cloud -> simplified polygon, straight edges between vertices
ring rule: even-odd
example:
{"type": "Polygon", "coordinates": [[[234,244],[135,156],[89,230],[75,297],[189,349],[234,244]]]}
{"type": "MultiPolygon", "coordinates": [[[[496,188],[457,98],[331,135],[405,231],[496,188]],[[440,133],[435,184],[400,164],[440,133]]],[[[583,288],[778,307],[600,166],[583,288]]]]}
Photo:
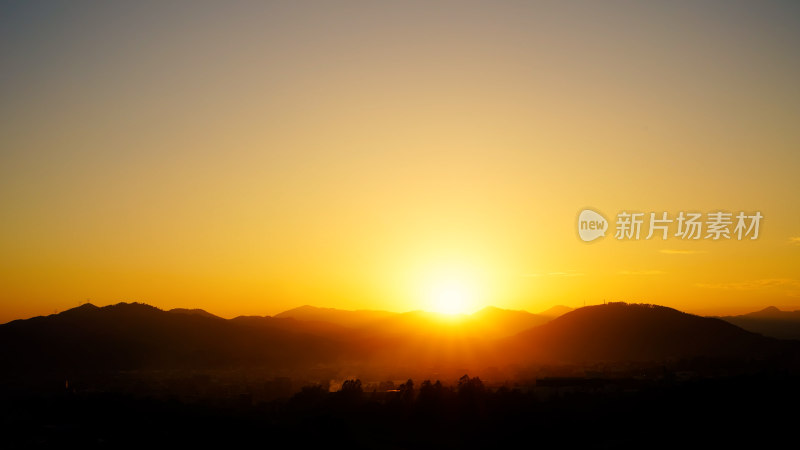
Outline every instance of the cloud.
{"type": "Polygon", "coordinates": [[[688,250],[666,249],[662,249],[658,251],[665,254],[685,255],[696,254],[706,253],[706,251],[700,250],[688,250]]]}
{"type": "Polygon", "coordinates": [[[573,272],[549,272],[547,273],[530,273],[521,275],[524,277],[534,277],[555,276],[571,277],[578,276],[583,276],[583,273],[573,272]]]}
{"type": "Polygon", "coordinates": [[[789,243],[792,244],[796,245],[800,245],[800,237],[790,237],[789,239],[789,243]]]}
{"type": "Polygon", "coordinates": [[[663,274],[666,273],[660,270],[636,270],[632,271],[628,270],[624,270],[617,273],[620,275],[656,275],[663,274]]]}
{"type": "Polygon", "coordinates": [[[766,278],[764,279],[760,279],[737,282],[721,283],[696,283],[697,287],[714,289],[735,290],[752,290],[779,287],[788,287],[793,288],[800,287],[800,280],[789,278],[766,278]]]}

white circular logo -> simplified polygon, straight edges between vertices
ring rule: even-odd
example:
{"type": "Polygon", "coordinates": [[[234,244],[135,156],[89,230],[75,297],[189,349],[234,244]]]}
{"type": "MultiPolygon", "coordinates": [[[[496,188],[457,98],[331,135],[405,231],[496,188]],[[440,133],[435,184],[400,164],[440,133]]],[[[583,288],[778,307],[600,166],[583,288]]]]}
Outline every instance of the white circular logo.
{"type": "Polygon", "coordinates": [[[600,237],[604,236],[608,228],[608,221],[601,214],[590,209],[585,209],[580,212],[578,219],[578,233],[581,239],[586,242],[592,241],[600,237]]]}

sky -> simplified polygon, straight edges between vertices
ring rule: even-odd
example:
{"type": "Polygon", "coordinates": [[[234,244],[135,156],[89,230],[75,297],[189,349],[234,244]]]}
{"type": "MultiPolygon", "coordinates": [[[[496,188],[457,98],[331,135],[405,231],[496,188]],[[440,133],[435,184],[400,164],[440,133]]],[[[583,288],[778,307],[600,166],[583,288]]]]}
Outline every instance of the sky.
{"type": "Polygon", "coordinates": [[[301,305],[398,311],[442,309],[441,301],[468,313],[489,305],[535,312],[560,304],[576,307],[611,300],[654,303],[703,314],[743,313],[770,306],[800,310],[800,43],[800,6],[795,2],[523,2],[519,1],[53,2],[4,2],[0,2],[0,322],[62,311],[88,301],[100,305],[136,300],[162,308],[202,308],[222,316],[274,314],[301,305]],[[667,239],[615,239],[616,214],[624,211],[662,214],[730,212],[762,215],[758,239],[680,239],[672,228],[667,239]],[[588,243],[578,238],[577,216],[588,207],[611,222],[606,236],[588,243]]]}

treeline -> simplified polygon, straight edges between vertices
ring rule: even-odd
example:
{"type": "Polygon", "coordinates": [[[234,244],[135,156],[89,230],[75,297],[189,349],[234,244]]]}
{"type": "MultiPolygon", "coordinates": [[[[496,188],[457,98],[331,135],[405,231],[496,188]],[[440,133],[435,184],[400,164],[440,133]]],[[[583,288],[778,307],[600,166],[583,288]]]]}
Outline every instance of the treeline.
{"type": "Polygon", "coordinates": [[[782,413],[779,405],[800,400],[800,379],[793,375],[762,374],[698,379],[685,383],[667,382],[641,385],[639,389],[606,390],[602,389],[552,389],[546,397],[538,390],[508,386],[489,388],[477,377],[462,376],[454,385],[428,380],[417,384],[411,379],[389,392],[365,391],[358,379],[345,381],[338,392],[329,392],[322,386],[307,386],[272,412],[289,433],[314,442],[323,442],[333,437],[368,448],[517,448],[522,438],[528,447],[585,446],[607,448],[673,448],[686,445],[690,439],[694,444],[718,447],[727,443],[760,446],[782,441],[793,428],[791,416],[782,413]]]}
{"type": "Polygon", "coordinates": [[[365,392],[360,379],[350,379],[344,381],[339,391],[330,393],[323,385],[314,385],[303,387],[300,392],[291,397],[285,407],[290,411],[301,411],[318,408],[326,408],[339,409],[345,407],[362,407],[369,404],[377,404],[401,410],[440,413],[452,406],[457,408],[462,414],[484,415],[487,411],[487,405],[493,401],[500,400],[513,396],[522,397],[522,391],[504,386],[497,388],[493,392],[486,388],[480,378],[463,375],[454,386],[445,385],[439,381],[424,380],[418,387],[411,378],[394,389],[380,392],[376,390],[365,392]]]}
{"type": "Polygon", "coordinates": [[[707,446],[717,448],[730,444],[766,448],[794,438],[795,417],[783,411],[800,401],[800,380],[795,376],[777,373],[696,379],[686,383],[659,383],[637,390],[582,390],[556,389],[548,396],[510,386],[489,389],[479,378],[466,376],[451,385],[429,380],[418,382],[410,380],[387,392],[365,390],[360,380],[348,380],[334,393],[322,386],[308,386],[288,399],[248,404],[186,403],[177,398],[145,397],[111,393],[93,393],[19,396],[0,399],[0,444],[3,448],[76,446],[80,448],[211,445],[243,447],[303,448],[345,446],[349,449],[368,448],[430,448],[434,449],[539,447],[664,448],[707,446]]]}

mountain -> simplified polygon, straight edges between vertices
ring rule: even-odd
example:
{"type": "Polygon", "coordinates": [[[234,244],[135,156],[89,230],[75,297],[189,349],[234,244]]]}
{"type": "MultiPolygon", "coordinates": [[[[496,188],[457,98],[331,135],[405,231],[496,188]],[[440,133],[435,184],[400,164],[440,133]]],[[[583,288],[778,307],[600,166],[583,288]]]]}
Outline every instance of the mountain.
{"type": "Polygon", "coordinates": [[[494,339],[513,335],[525,330],[541,325],[551,320],[551,317],[541,314],[533,314],[525,311],[509,310],[489,306],[473,314],[468,318],[467,323],[478,333],[486,338],[494,339]]]}
{"type": "Polygon", "coordinates": [[[502,342],[501,346],[522,361],[560,362],[569,363],[616,361],[658,361],[702,356],[725,358],[740,358],[761,357],[772,353],[780,346],[777,341],[744,330],[720,319],[696,316],[662,306],[616,302],[603,305],[583,307],[563,315],[541,326],[523,332],[502,342]]]}
{"type": "Polygon", "coordinates": [[[426,373],[446,373],[522,364],[615,361],[659,361],[700,356],[746,359],[765,357],[794,346],[794,341],[780,341],[749,332],[720,319],[695,316],[662,306],[615,303],[580,308],[551,320],[544,316],[490,307],[471,315],[448,316],[420,311],[398,314],[375,311],[353,312],[304,307],[297,316],[345,322],[351,326],[320,320],[302,320],[291,317],[243,316],[226,320],[199,310],[167,311],[139,303],[122,303],[104,307],[87,304],[58,314],[0,324],[0,376],[11,372],[36,374],[109,371],[234,369],[255,368],[325,377],[320,370],[351,373],[404,374],[414,369],[426,373]]]}
{"type": "Polygon", "coordinates": [[[276,318],[290,318],[305,321],[310,321],[327,322],[347,327],[359,327],[368,323],[396,315],[397,314],[385,311],[363,310],[350,311],[332,308],[322,308],[306,305],[282,312],[274,316],[276,318]]]}
{"type": "Polygon", "coordinates": [[[800,311],[783,311],[778,308],[774,306],[770,306],[758,311],[746,314],[743,316],[754,318],[764,318],[783,319],[795,317],[800,317],[800,311]]]}
{"type": "Polygon", "coordinates": [[[291,367],[334,362],[345,353],[346,346],[333,334],[324,335],[309,332],[288,319],[272,319],[260,321],[257,326],[249,326],[235,320],[225,320],[209,314],[190,314],[167,312],[151,306],[137,303],[121,303],[101,308],[88,304],[54,315],[14,321],[0,326],[0,363],[4,369],[27,370],[135,370],[139,369],[256,367],[272,365],[291,367]]]}
{"type": "Polygon", "coordinates": [[[574,309],[563,305],[557,305],[539,313],[539,315],[547,317],[552,318],[558,317],[571,311],[574,309]]]}
{"type": "Polygon", "coordinates": [[[749,331],[781,339],[791,339],[800,340],[800,311],[783,311],[774,306],[770,306],[762,310],[742,315],[734,316],[724,316],[719,318],[749,331]]]}
{"type": "Polygon", "coordinates": [[[412,311],[404,313],[394,313],[385,311],[365,310],[350,311],[331,308],[320,308],[306,305],[277,314],[274,318],[291,318],[299,321],[335,324],[375,335],[406,335],[427,334],[433,329],[461,334],[467,334],[484,339],[491,339],[509,336],[549,321],[551,317],[534,314],[524,311],[508,310],[490,306],[470,315],[464,314],[450,316],[426,311],[412,311]]]}
{"type": "Polygon", "coordinates": [[[213,314],[209,313],[204,310],[200,309],[175,308],[168,311],[170,313],[181,314],[194,315],[206,317],[210,318],[221,319],[220,317],[213,314]]]}

